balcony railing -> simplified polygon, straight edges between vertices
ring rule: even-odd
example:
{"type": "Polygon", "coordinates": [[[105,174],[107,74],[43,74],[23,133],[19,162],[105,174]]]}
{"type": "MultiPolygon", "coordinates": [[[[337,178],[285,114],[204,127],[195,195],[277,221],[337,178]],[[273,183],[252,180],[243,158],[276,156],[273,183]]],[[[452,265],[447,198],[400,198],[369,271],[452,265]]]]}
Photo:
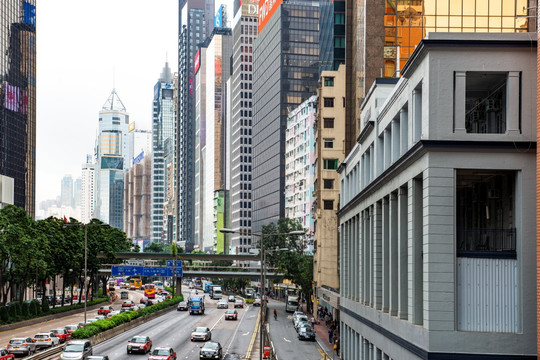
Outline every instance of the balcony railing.
{"type": "Polygon", "coordinates": [[[516,228],[506,229],[485,229],[479,228],[473,229],[457,228],[457,257],[516,257],[516,228]]]}

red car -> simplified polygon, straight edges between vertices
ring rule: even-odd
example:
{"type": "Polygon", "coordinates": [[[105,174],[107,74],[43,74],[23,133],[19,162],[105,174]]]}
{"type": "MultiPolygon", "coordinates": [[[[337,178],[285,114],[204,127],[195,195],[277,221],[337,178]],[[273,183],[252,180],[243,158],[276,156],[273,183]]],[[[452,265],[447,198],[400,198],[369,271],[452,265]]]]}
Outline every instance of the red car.
{"type": "Polygon", "coordinates": [[[131,300],[125,300],[122,304],[123,309],[125,307],[130,307],[134,306],[134,302],[131,300]]]}
{"type": "Polygon", "coordinates": [[[97,314],[100,315],[106,315],[112,311],[114,311],[114,309],[110,306],[102,306],[98,309],[97,314]]]}
{"type": "Polygon", "coordinates": [[[0,348],[0,360],[14,360],[15,358],[16,357],[12,354],[9,354],[6,349],[2,348],[0,348]]]}
{"type": "Polygon", "coordinates": [[[238,313],[237,310],[232,309],[225,311],[225,320],[237,320],[238,313]]]}
{"type": "Polygon", "coordinates": [[[59,338],[60,342],[60,343],[64,343],[71,338],[71,336],[69,332],[64,328],[56,328],[49,331],[53,333],[59,338]]]}
{"type": "Polygon", "coordinates": [[[155,349],[154,349],[148,359],[149,360],[176,360],[177,358],[176,353],[172,348],[168,347],[159,347],[155,349]]]}
{"type": "Polygon", "coordinates": [[[147,336],[135,336],[130,340],[128,341],[127,348],[127,354],[129,354],[135,352],[143,353],[145,354],[151,351],[152,345],[152,340],[147,336]]]}

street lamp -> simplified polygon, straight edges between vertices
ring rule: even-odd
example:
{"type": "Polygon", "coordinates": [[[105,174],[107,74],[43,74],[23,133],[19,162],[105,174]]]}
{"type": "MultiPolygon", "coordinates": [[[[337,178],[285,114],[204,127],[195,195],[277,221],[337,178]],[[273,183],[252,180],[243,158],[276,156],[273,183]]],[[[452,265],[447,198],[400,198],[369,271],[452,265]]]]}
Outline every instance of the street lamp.
{"type": "MultiPolygon", "coordinates": [[[[299,235],[303,235],[306,233],[301,230],[297,230],[286,233],[267,233],[269,234],[237,231],[229,228],[221,228],[220,231],[225,234],[227,233],[232,234],[240,234],[248,236],[256,236],[260,238],[260,254],[261,268],[260,272],[261,292],[261,310],[260,333],[260,355],[259,359],[263,360],[264,342],[264,336],[265,310],[266,312],[265,306],[266,302],[264,298],[265,280],[265,264],[266,258],[265,254],[266,252],[264,246],[264,238],[267,236],[282,236],[299,235]]],[[[266,251],[286,250],[290,250],[288,249],[275,249],[271,250],[266,251]]]]}

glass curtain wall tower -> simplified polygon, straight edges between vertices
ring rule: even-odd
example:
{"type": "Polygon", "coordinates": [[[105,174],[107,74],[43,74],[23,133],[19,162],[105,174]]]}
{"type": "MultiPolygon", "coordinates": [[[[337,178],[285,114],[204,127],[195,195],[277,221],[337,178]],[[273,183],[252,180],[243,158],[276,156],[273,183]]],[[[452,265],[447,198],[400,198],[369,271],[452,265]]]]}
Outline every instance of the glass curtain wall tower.
{"type": "Polygon", "coordinates": [[[0,9],[0,109],[0,174],[12,178],[14,183],[14,205],[25,209],[26,213],[34,219],[35,213],[35,164],[36,142],[36,13],[35,0],[22,1],[18,0],[3,0],[0,9]]]}
{"type": "Polygon", "coordinates": [[[194,246],[194,215],[195,147],[195,90],[194,59],[198,44],[204,42],[206,25],[204,14],[205,4],[204,0],[181,0],[179,10],[178,96],[178,101],[176,117],[177,124],[176,149],[177,167],[176,178],[177,200],[177,241],[182,243],[186,252],[192,251],[194,246]]]}
{"type": "Polygon", "coordinates": [[[153,115],[152,135],[153,139],[152,184],[152,200],[151,241],[155,242],[170,243],[171,236],[167,232],[167,217],[164,218],[164,206],[166,195],[167,184],[166,171],[167,165],[165,161],[165,142],[174,140],[173,84],[173,76],[167,62],[161,74],[159,79],[154,88],[153,115]]]}

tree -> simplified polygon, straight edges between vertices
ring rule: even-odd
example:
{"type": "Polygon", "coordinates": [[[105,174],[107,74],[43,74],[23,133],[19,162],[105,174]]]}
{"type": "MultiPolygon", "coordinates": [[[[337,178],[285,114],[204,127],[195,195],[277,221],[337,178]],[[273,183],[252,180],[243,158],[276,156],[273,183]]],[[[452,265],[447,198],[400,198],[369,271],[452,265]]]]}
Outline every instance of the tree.
{"type": "MultiPolygon", "coordinates": [[[[266,256],[267,264],[271,267],[275,267],[278,271],[283,273],[285,278],[290,280],[301,288],[302,292],[308,299],[312,291],[313,267],[313,260],[311,256],[305,254],[306,246],[307,245],[302,236],[296,235],[276,235],[279,234],[286,234],[294,231],[303,230],[302,225],[294,219],[282,218],[276,222],[262,227],[263,241],[263,245],[266,252],[266,256]],[[271,251],[275,249],[282,249],[284,248],[290,249],[284,251],[280,250],[276,251],[271,251]]],[[[308,307],[312,306],[308,300],[308,307]]]]}
{"type": "Polygon", "coordinates": [[[151,242],[144,250],[144,252],[159,253],[170,253],[169,250],[171,249],[167,249],[166,245],[159,242],[151,242]]]}

